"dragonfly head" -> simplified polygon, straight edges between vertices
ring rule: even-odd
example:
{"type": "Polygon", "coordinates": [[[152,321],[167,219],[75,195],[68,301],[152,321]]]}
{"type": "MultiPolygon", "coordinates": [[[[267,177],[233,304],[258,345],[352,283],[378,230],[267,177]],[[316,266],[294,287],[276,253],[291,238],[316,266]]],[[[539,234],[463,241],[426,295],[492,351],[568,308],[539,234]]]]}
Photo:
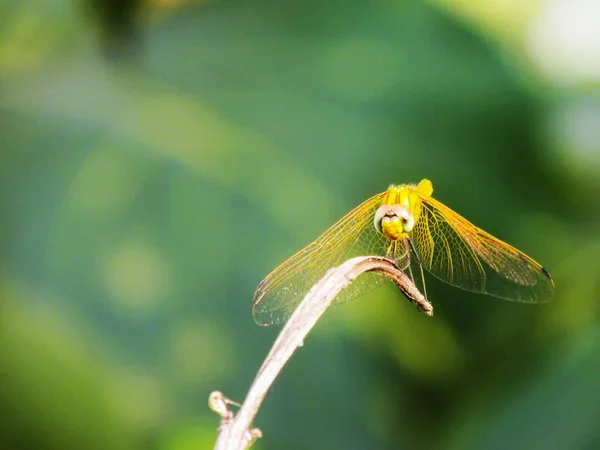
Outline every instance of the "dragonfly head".
{"type": "Polygon", "coordinates": [[[409,233],[414,228],[414,217],[408,208],[402,205],[395,204],[391,205],[383,204],[376,212],[374,216],[374,225],[377,231],[383,234],[391,240],[397,240],[404,234],[409,233]]]}

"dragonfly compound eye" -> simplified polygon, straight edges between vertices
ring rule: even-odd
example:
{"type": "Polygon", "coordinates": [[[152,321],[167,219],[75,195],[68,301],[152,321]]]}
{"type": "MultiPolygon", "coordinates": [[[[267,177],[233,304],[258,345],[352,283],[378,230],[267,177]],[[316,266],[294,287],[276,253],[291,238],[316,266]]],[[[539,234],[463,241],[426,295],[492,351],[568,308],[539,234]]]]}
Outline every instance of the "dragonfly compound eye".
{"type": "Polygon", "coordinates": [[[404,232],[409,233],[407,232],[413,231],[412,230],[414,226],[414,218],[412,214],[407,210],[406,209],[406,214],[402,215],[401,218],[402,227],[404,231],[404,232]]]}

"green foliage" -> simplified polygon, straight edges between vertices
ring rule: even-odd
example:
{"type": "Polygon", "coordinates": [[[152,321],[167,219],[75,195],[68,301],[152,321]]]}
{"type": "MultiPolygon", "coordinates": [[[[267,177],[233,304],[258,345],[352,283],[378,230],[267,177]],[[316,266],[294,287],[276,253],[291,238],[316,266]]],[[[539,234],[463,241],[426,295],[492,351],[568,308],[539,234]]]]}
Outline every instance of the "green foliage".
{"type": "MultiPolygon", "coordinates": [[[[274,267],[363,200],[392,184],[432,179],[436,197],[484,229],[541,260],[556,279],[556,300],[546,305],[515,304],[454,289],[428,276],[428,291],[437,315],[425,318],[388,285],[358,301],[333,307],[282,373],[255,423],[265,433],[256,448],[317,449],[350,448],[593,448],[600,444],[600,353],[599,196],[597,147],[581,150],[570,136],[573,105],[598,100],[595,91],[564,88],[558,93],[521,65],[525,57],[500,35],[487,10],[461,9],[452,2],[257,2],[223,1],[166,6],[169,2],[148,2],[138,11],[136,57],[107,60],[101,36],[86,7],[62,1],[0,2],[0,296],[2,309],[0,343],[0,406],[9,416],[0,429],[1,443],[17,448],[210,448],[219,422],[205,404],[214,388],[241,401],[278,330],[255,326],[250,312],[256,284],[274,267]]],[[[597,109],[588,108],[591,116],[578,116],[584,129],[597,109]]]]}

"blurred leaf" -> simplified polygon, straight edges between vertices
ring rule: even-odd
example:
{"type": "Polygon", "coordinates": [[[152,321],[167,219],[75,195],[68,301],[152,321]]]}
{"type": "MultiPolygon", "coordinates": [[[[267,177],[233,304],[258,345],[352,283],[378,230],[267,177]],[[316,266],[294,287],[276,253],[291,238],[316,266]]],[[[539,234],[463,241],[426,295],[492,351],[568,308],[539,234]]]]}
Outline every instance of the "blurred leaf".
{"type": "Polygon", "coordinates": [[[524,305],[467,293],[428,277],[428,292],[437,313],[432,319],[420,315],[395,292],[383,289],[354,303],[333,307],[278,380],[257,418],[263,448],[485,448],[492,440],[508,447],[582,446],[598,441],[596,408],[582,403],[598,389],[593,358],[600,313],[597,269],[599,215],[593,166],[594,105],[590,89],[549,91],[522,63],[525,36],[541,2],[372,2],[242,1],[188,2],[183,6],[146,1],[138,17],[112,2],[101,5],[106,26],[138,25],[141,46],[133,58],[106,65],[92,24],[75,4],[59,0],[0,3],[0,264],[7,293],[2,315],[2,402],[14,411],[2,435],[29,447],[82,448],[83,437],[94,438],[99,447],[211,447],[219,420],[206,407],[207,392],[218,388],[241,400],[278,330],[255,327],[251,317],[252,293],[265,274],[363,200],[394,183],[433,179],[436,197],[480,227],[526,251],[551,269],[556,281],[556,301],[546,305],[524,305]],[[113,25],[105,21],[124,12],[113,25]]]}
{"type": "Polygon", "coordinates": [[[10,443],[13,448],[97,448],[132,449],[139,444],[138,436],[120,418],[117,410],[105,401],[104,390],[109,379],[106,361],[98,360],[98,355],[90,357],[90,348],[83,335],[74,324],[73,318],[63,311],[55,311],[44,305],[34,306],[28,305],[31,300],[5,290],[1,304],[2,312],[0,344],[2,395],[0,399],[4,416],[1,439],[3,443],[10,443]]]}
{"type": "Polygon", "coordinates": [[[556,360],[545,372],[528,384],[515,388],[502,403],[498,403],[493,409],[484,408],[470,407],[466,415],[459,415],[448,425],[450,442],[449,448],[487,448],[491,449],[518,448],[587,448],[597,436],[597,425],[600,421],[600,404],[591,400],[600,396],[600,385],[596,376],[600,370],[600,328],[595,326],[586,330],[557,349],[556,360]]]}

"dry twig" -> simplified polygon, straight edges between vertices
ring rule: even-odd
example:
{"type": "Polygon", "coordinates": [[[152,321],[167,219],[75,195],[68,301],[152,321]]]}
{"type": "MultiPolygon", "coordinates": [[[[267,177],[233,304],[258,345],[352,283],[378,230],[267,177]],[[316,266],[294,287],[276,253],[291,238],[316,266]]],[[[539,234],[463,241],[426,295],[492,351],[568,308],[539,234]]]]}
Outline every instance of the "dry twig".
{"type": "Polygon", "coordinates": [[[216,401],[215,406],[221,411],[222,422],[215,450],[235,450],[248,448],[261,434],[259,429],[250,429],[251,424],[269,388],[287,361],[298,347],[303,345],[303,340],[319,318],[330,305],[336,296],[361,274],[367,272],[376,272],[392,280],[407,298],[417,305],[419,309],[429,315],[433,315],[433,307],[398,266],[392,261],[385,258],[369,256],[352,258],[336,268],[330,269],[320,281],[314,285],[294,312],[280,333],[259,371],[238,414],[234,417],[232,412],[228,410],[227,403],[233,403],[225,399],[218,391],[211,393],[211,401],[216,401]]]}

